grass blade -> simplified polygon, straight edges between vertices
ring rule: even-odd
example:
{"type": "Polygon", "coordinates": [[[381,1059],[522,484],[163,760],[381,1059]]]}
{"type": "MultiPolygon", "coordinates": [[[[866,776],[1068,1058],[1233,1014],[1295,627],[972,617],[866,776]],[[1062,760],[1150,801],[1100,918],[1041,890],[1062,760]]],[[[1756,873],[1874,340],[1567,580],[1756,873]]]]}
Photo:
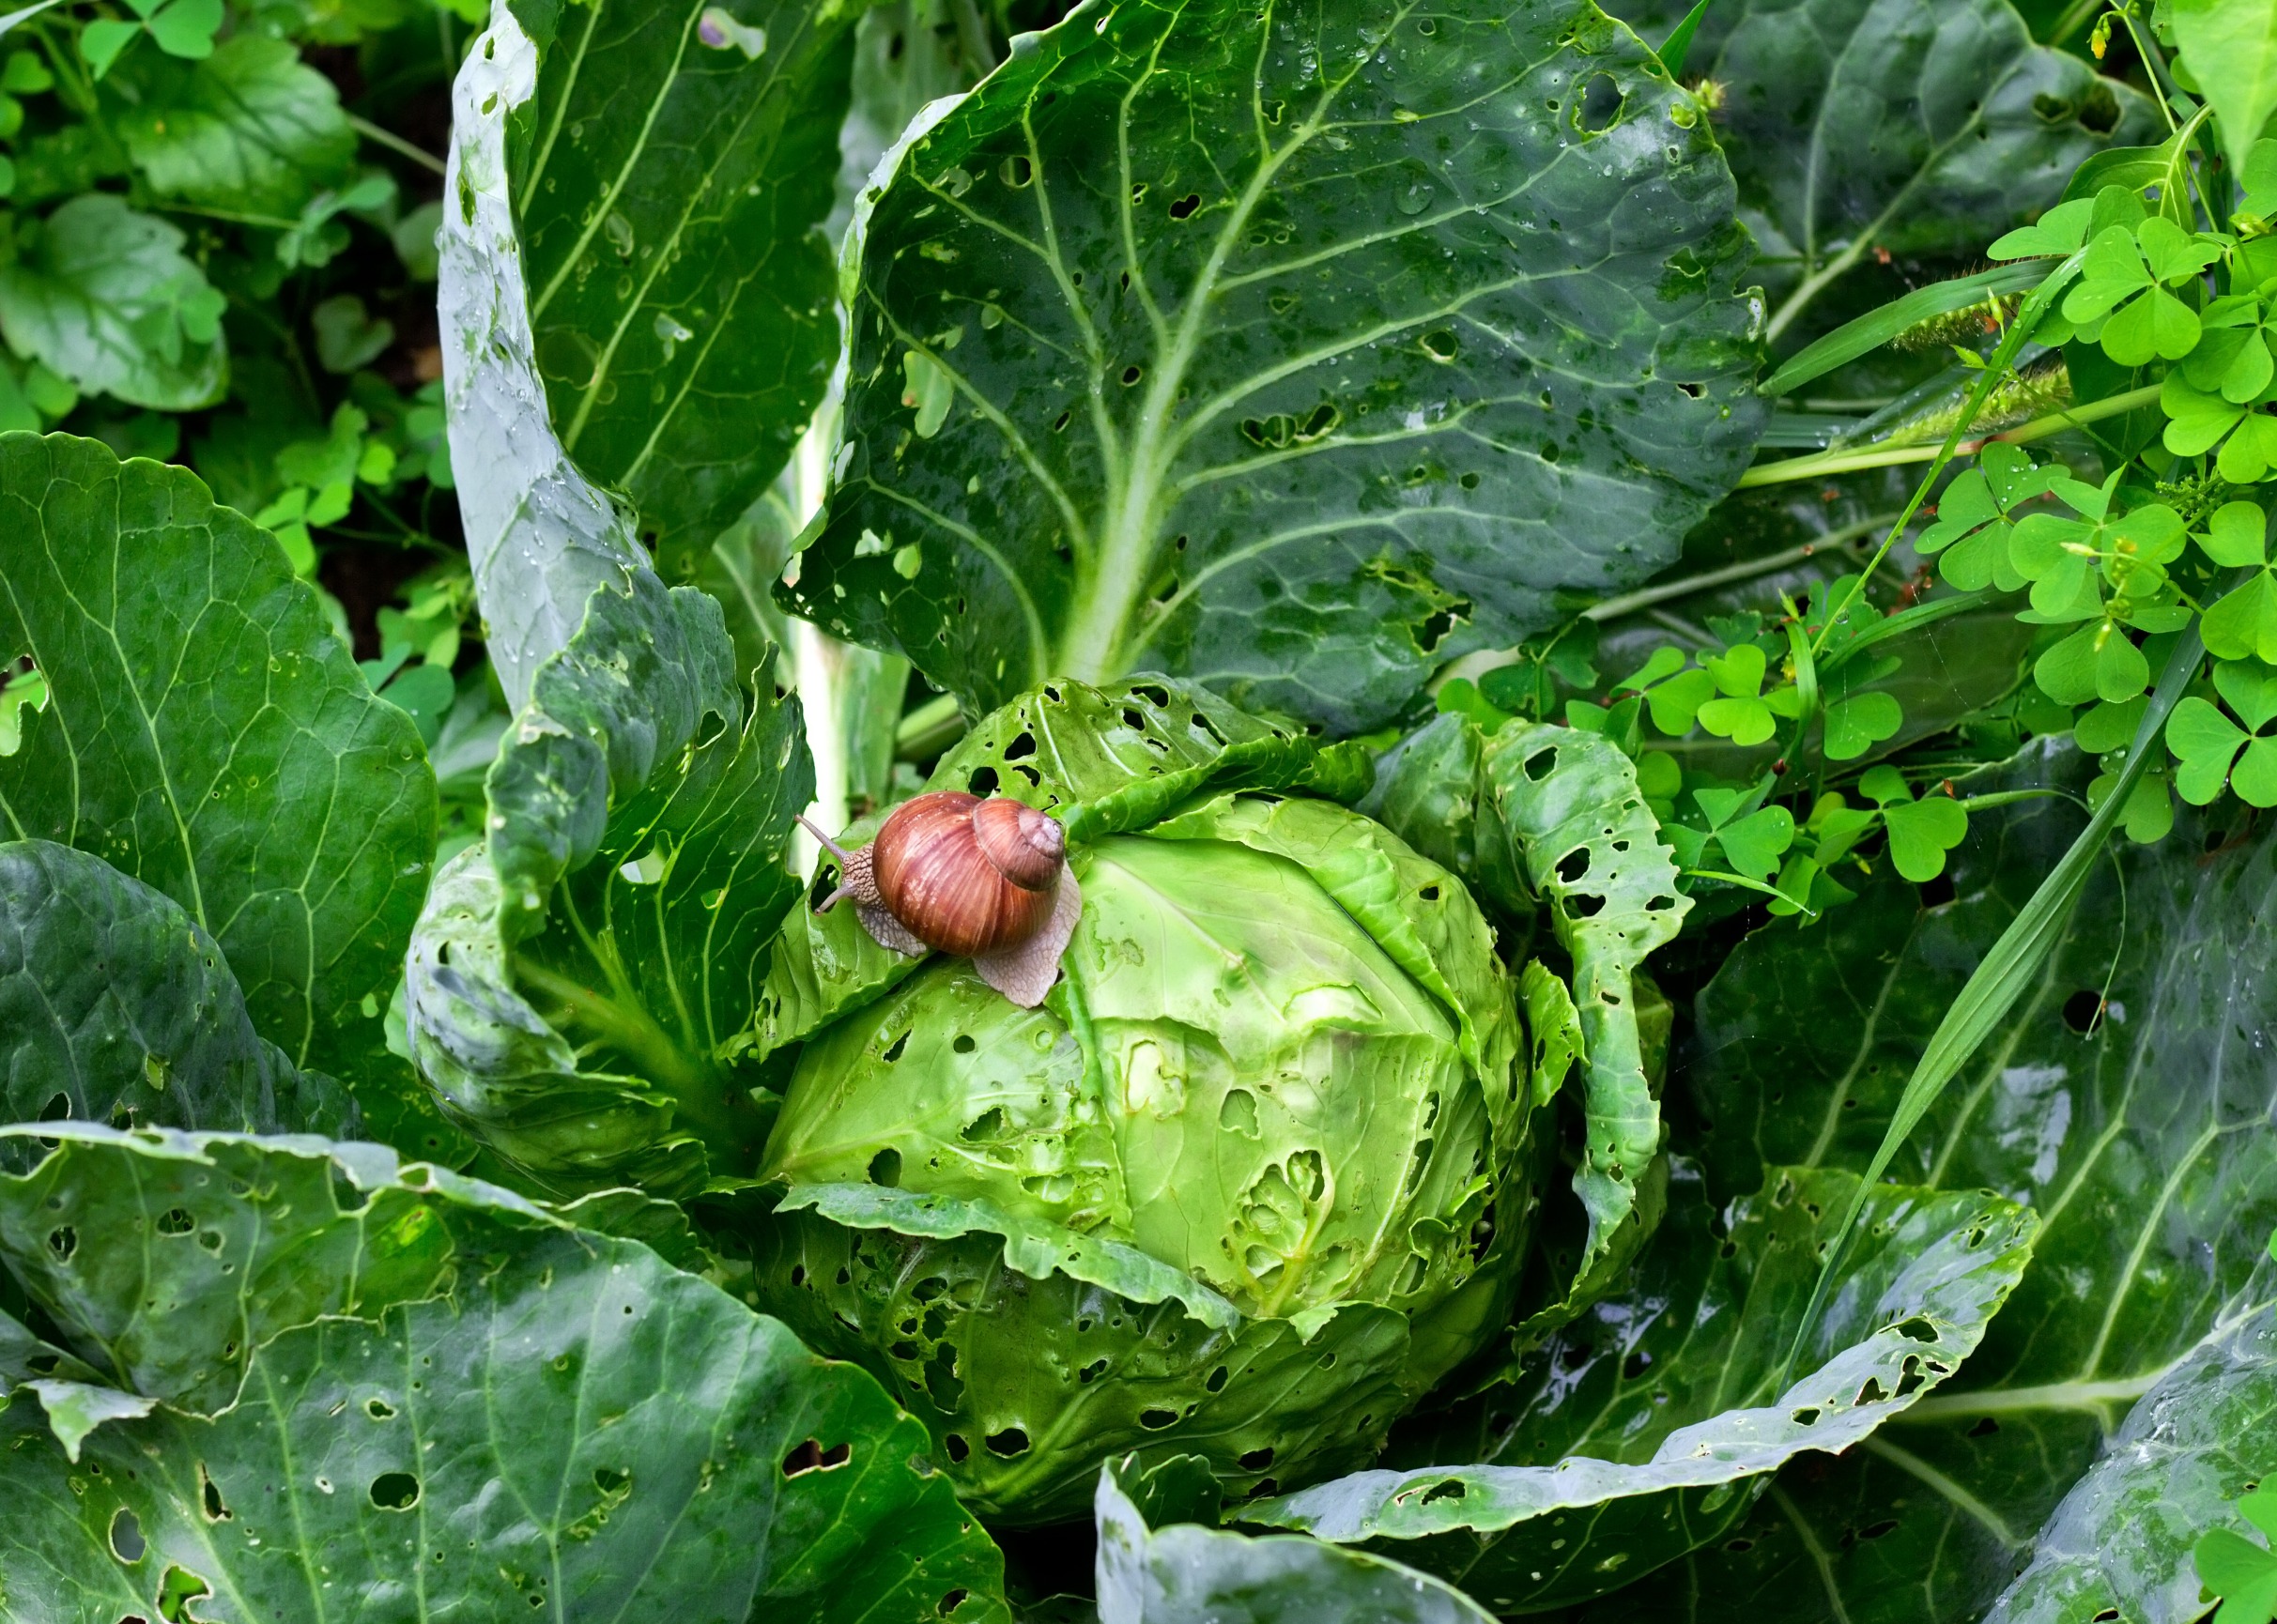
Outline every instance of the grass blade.
{"type": "Polygon", "coordinates": [[[1758,387],[1762,395],[1777,397],[1876,349],[1921,321],[1977,304],[1991,297],[2032,290],[2045,281],[2056,262],[2035,258],[1922,287],[1849,322],[1805,346],[1758,387]]]}
{"type": "Polygon", "coordinates": [[[2094,864],[2160,743],[2162,728],[2205,652],[2194,626],[2171,651],[2115,785],[2087,824],[1970,977],[1929,1041],[1827,1254],[1784,1366],[1790,1375],[1815,1327],[1869,1193],[1882,1178],[1895,1154],[1983,1040],[2010,1010],[2060,936],[2094,864]]]}

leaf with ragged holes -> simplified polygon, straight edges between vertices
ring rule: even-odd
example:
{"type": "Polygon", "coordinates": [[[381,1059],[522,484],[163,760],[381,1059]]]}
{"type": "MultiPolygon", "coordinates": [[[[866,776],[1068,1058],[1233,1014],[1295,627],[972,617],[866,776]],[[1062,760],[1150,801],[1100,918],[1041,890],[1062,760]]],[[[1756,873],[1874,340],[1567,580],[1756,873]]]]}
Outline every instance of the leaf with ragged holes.
{"type": "MultiPolygon", "coordinates": [[[[2109,1442],[2130,1412],[2234,1314],[2248,1311],[2277,1210],[2277,1157],[2263,1125],[2277,1099],[2269,982],[2277,960],[2277,844],[2238,814],[2184,810],[2172,838],[2153,846],[2115,845],[2062,920],[2043,972],[1898,1155],[1894,1175],[1952,1190],[2001,1187],[2044,1215],[2034,1264],[1960,1375],[1860,1448],[1784,1477],[1734,1539],[1697,1553],[1669,1583],[1683,1587],[1700,1624],[1819,1624],[1838,1606],[1856,1624],[1957,1624],[1977,1619],[2019,1570],[2068,1487],[2102,1458],[2123,1473],[2136,1455],[2109,1442]]],[[[1890,876],[1807,930],[1777,925],[1744,942],[1702,994],[1693,1082],[1715,1200],[1754,1188],[1767,1162],[1864,1166],[1928,1038],[1971,972],[2076,835],[2085,818],[2068,798],[2044,797],[1975,813],[1944,903],[1890,876]]],[[[2147,1524],[2129,1527],[2104,1571],[2123,1616],[2182,1622],[2201,1615],[2194,1575],[2170,1613],[2151,1601],[2187,1570],[2188,1540],[2147,1524]]],[[[1956,785],[1962,795],[2025,789],[2078,793],[2094,766],[2056,740],[1956,785]]],[[[2192,1492],[2233,1493],[2254,1476],[2191,1469],[2192,1492]]],[[[2212,1415],[2215,1440],[2248,1436],[2212,1415]]],[[[2107,1603],[2061,1614],[2084,1620],[2107,1603]]]]}
{"type": "Polygon", "coordinates": [[[1195,676],[1237,699],[1352,730],[1389,719],[1435,666],[1468,649],[1513,643],[1562,618],[1560,590],[1600,592],[1648,576],[1736,474],[1763,410],[1742,387],[1753,365],[1723,167],[1706,122],[1635,37],[1577,0],[1520,12],[1483,0],[1428,13],[1332,14],[1322,23],[1216,0],[1151,0],[1070,17],[931,124],[920,121],[857,236],[843,462],[820,540],[802,557],[790,605],[845,636],[900,650],[978,711],[1055,673],[1091,680],[1146,666],[1195,676]]]}
{"type": "Polygon", "coordinates": [[[196,1312],[194,1351],[243,1367],[242,1397],[212,1418],[170,1403],[95,1427],[71,1467],[38,1405],[9,1403],[0,1454],[0,1556],[12,1613],[29,1616],[320,1617],[346,1594],[391,1595],[414,1573],[426,1608],[491,1619],[592,1608],[623,1616],[814,1622],[863,1616],[1002,1623],[1001,1557],[925,1458],[926,1435],[862,1372],[815,1358],[785,1329],[633,1241],[582,1233],[506,1192],[426,1167],[399,1168],[377,1147],[325,1142],[81,1134],[7,1196],[29,1222],[0,1232],[0,1252],[12,1269],[38,1268],[85,1334],[115,1313],[162,1365],[175,1353],[157,1316],[183,1302],[196,1312]]]}

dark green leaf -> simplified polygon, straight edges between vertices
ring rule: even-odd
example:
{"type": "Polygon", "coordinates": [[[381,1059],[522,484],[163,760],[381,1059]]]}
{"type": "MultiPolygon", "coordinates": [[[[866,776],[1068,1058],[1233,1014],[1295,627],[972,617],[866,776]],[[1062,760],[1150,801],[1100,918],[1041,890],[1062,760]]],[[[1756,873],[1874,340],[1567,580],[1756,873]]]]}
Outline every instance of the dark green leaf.
{"type": "Polygon", "coordinates": [[[2249,1485],[2268,1483],[2277,1472],[2277,1309],[2266,1303],[2253,1311],[2228,1316],[2143,1397],[2111,1444],[2110,1452],[2072,1489],[2037,1541],[2033,1562],[1987,1616],[1988,1624],[2065,1624],[2113,1610],[2145,1624],[2192,1624],[2204,1616],[2200,1579],[2226,1596],[2235,1590],[2208,1567],[2201,1540],[2225,1537],[2259,1561],[2243,1578],[2267,1585],[2277,1578],[2277,1562],[2263,1543],[2249,1543],[2253,1526],[2233,1507],[2249,1485]]]}
{"type": "MultiPolygon", "coordinates": [[[[1971,254],[2058,201],[2074,168],[2108,145],[2149,140],[2158,117],[2148,100],[2070,55],[2034,43],[2009,0],[1808,0],[1800,7],[1773,0],[1722,0],[1709,11],[1690,54],[1692,68],[1724,87],[1721,130],[1744,207],[1778,288],[1769,336],[1777,342],[1823,291],[1875,251],[1971,254]]],[[[1674,15],[1673,0],[1621,0],[1615,9],[1631,16],[1674,15]]]]}
{"type": "Polygon", "coordinates": [[[1459,1591],[1392,1560],[1303,1539],[1282,1536],[1255,1539],[1184,1524],[1152,1531],[1110,1465],[1101,1469],[1095,1500],[1098,1533],[1097,1583],[1100,1618],[1119,1624],[1485,1624],[1492,1617],[1459,1591]]]}
{"type": "MultiPolygon", "coordinates": [[[[235,513],[216,507],[188,469],[117,459],[99,441],[22,435],[0,439],[0,648],[31,654],[54,691],[45,712],[28,719],[23,750],[0,760],[0,815],[12,836],[48,839],[91,851],[173,898],[221,945],[256,1030],[298,1065],[319,1067],[360,1085],[407,1077],[386,1051],[381,1018],[429,875],[436,835],[436,791],[414,723],[399,709],[376,699],[274,540],[235,513]]],[[[363,1099],[367,1111],[380,1111],[386,1088],[363,1099]]]]}
{"type": "Polygon", "coordinates": [[[153,54],[140,61],[139,102],[118,129],[136,165],[156,192],[211,208],[288,217],[297,214],[317,187],[342,178],[354,158],[356,144],[332,84],[284,40],[240,33],[220,45],[209,58],[192,67],[153,54]]]}
{"type": "Polygon", "coordinates": [[[1673,557],[1681,534],[1731,482],[1762,416],[1741,387],[1753,357],[1724,170],[1704,119],[1634,37],[1577,0],[1518,14],[1476,1],[1429,13],[1332,14],[1325,23],[1207,0],[1090,10],[1040,37],[909,146],[860,237],[840,484],[791,595],[798,610],[856,639],[899,649],[977,711],[1059,673],[1093,681],[1148,666],[1193,676],[1238,699],[1351,729],[1388,720],[1438,663],[1471,648],[1510,643],[1558,620],[1555,594],[1633,584],[1673,557]]]}
{"type": "MultiPolygon", "coordinates": [[[[1856,1624],[1974,1619],[2031,1557],[2035,1534],[2128,1414],[2235,1307],[2277,1222],[2277,1162],[2264,1124],[2277,1101],[2277,1071],[2262,1029],[2277,952],[2277,842],[2222,818],[2185,812],[2171,838],[2153,847],[2120,846],[2093,866],[2047,958],[1891,1164],[1899,1179],[1952,1189],[1990,1186],[2028,1201],[2045,1218],[2034,1266],[1962,1375],[1906,1418],[1825,1470],[1784,1479],[1736,1545],[1696,1555],[1685,1578],[1699,1616],[1770,1624],[1821,1619],[1838,1606],[1856,1624]]],[[[1809,930],[1777,925],[1741,946],[1701,996],[1697,1080],[1713,1186],[1719,1195],[1753,1187],[1765,1162],[1864,1167],[1873,1154],[1921,1048],[1970,974],[2074,839],[2083,819],[2070,801],[2042,798],[1977,814],[1951,872],[1956,900],[1922,911],[1912,887],[1885,880],[1809,930]]],[[[2076,792],[2092,766],[2049,744],[1959,787],[1967,794],[2049,784],[2076,792]]]]}
{"type": "Polygon", "coordinates": [[[534,93],[520,80],[484,118],[505,126],[515,235],[546,403],[563,448],[589,478],[629,498],[668,579],[690,578],[714,537],[768,486],[822,394],[838,349],[829,244],[817,228],[831,207],[856,8],[806,0],[613,0],[569,6],[533,0],[492,20],[500,51],[516,59],[527,47],[507,37],[527,28],[538,51],[534,93]]]}
{"type": "Polygon", "coordinates": [[[1614,1291],[1529,1358],[1513,1390],[1497,1390],[1410,1426],[1391,1448],[1389,1466],[1241,1509],[1241,1518],[1346,1541],[1366,1540],[1459,1584],[1500,1612],[1541,1610],[1602,1595],[1716,1538],[1747,1512],[1765,1475],[1805,1450],[1842,1451],[1877,1431],[1959,1367],[2025,1270],[2038,1220],[1997,1196],[1880,1186],[1871,1194],[1867,1243],[1853,1249],[1840,1309],[1813,1338],[1810,1372],[1782,1388],[1782,1361],[1809,1299],[1820,1250],[1857,1186],[1849,1173],[1770,1170],[1763,1189],[1723,1209],[1706,1198],[1698,1168],[1677,1163],[1669,1218],[1614,1291]]]}
{"type": "MultiPolygon", "coordinates": [[[[338,1085],[318,1074],[300,1074],[283,1052],[254,1031],[240,991],[213,939],[171,898],[85,853],[40,840],[0,842],[0,1112],[8,1121],[79,1119],[134,1126],[342,1132],[353,1118],[352,1105],[338,1085]]],[[[23,1170],[40,1155],[27,1141],[0,1138],[0,1169],[23,1170]]]]}
{"type": "Polygon", "coordinates": [[[0,1239],[11,1266],[65,1272],[45,1232],[69,1218],[78,1267],[147,1264],[162,1298],[233,1312],[232,1293],[190,1286],[225,1263],[278,1262],[250,1295],[242,1397],[210,1420],[169,1405],[94,1430],[71,1470],[34,1406],[9,1404],[0,1457],[0,1555],[11,1613],[29,1617],[314,1618],[337,1616],[640,1616],[679,1619],[1004,1618],[1000,1556],[924,1459],[925,1434],[858,1371],[815,1359],[785,1330],[633,1242],[577,1233],[500,1191],[326,1142],[115,1139],[98,1145],[82,1137],[32,1179],[55,1199],[33,1234],[0,1239]],[[311,1243],[290,1267],[262,1244],[311,1243]],[[349,1313],[311,1319],[346,1292],[349,1313]]]}
{"type": "Polygon", "coordinates": [[[219,326],[224,299],[183,252],[184,235],[168,222],[134,210],[114,193],[89,192],[73,198],[41,222],[0,273],[0,329],[16,354],[38,360],[84,393],[107,393],[131,405],[170,411],[193,410],[219,400],[227,377],[225,345],[219,326]]]}

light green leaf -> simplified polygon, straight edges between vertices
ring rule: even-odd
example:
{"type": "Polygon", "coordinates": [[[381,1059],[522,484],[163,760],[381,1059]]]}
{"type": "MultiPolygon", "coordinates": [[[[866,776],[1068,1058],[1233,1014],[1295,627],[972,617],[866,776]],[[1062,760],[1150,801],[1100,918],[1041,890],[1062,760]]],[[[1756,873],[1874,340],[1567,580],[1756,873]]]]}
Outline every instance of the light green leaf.
{"type": "Polygon", "coordinates": [[[2232,1505],[2248,1486],[2277,1476],[2277,1309],[2265,1301],[2230,1314],[2171,1369],[2131,1411],[2106,1455],[2072,1488],[2034,1543],[2031,1563],[1986,1615],[1987,1624],[2066,1624],[2111,1610],[2146,1624],[2192,1624],[2204,1616],[2200,1579],[2221,1595],[2237,1596],[2246,1585],[2277,1583],[2277,1557],[2243,1536],[2250,1524],[2232,1505]],[[2232,1573],[2217,1573],[2207,1561],[2207,1544],[2220,1539],[2255,1565],[2232,1573]]]}
{"type": "Polygon", "coordinates": [[[1287,1536],[1255,1539],[1185,1524],[1151,1531],[1111,1464],[1100,1469],[1095,1502],[1098,1531],[1097,1586],[1100,1624],[1489,1624],[1491,1616],[1456,1588],[1384,1557],[1287,1536]]]}
{"type": "MultiPolygon", "coordinates": [[[[281,1050],[255,1034],[239,990],[212,938],[172,899],[86,853],[40,840],[0,842],[0,1113],[16,1122],[66,1118],[140,1126],[343,1132],[353,1119],[353,1107],[340,1086],[321,1075],[299,1073],[281,1050]]],[[[23,1170],[41,1154],[27,1141],[0,1139],[0,1169],[23,1170]]]]}
{"type": "Polygon", "coordinates": [[[374,698],[308,587],[295,580],[276,541],[211,499],[188,469],[118,460],[98,441],[17,435],[0,438],[0,648],[30,652],[54,690],[17,754],[0,759],[0,829],[87,850],[177,901],[226,955],[254,1027],[293,1061],[348,1079],[386,1132],[389,1094],[410,1081],[386,1049],[381,1019],[428,877],[436,835],[436,791],[415,726],[400,710],[374,698]]]}
{"type": "Polygon", "coordinates": [[[565,452],[590,480],[627,497],[667,581],[691,580],[714,538],[767,489],[823,391],[839,348],[828,240],[817,230],[831,208],[857,8],[803,0],[604,0],[601,5],[530,6],[492,19],[500,48],[518,57],[529,46],[506,38],[526,29],[537,55],[533,78],[519,65],[497,105],[461,105],[485,129],[454,133],[462,145],[504,130],[514,241],[490,239],[488,273],[515,275],[526,287],[534,359],[546,407],[565,452]]]}
{"type": "Polygon", "coordinates": [[[1917,883],[1936,878],[1945,869],[1946,854],[1967,835],[1968,814],[1954,799],[1933,794],[1916,802],[1893,803],[1883,809],[1889,837],[1889,852],[1892,863],[1901,876],[1917,883]]]}
{"type": "Polygon", "coordinates": [[[395,329],[392,321],[372,318],[361,298],[350,293],[321,300],[311,313],[311,324],[315,339],[319,365],[335,375],[352,374],[374,360],[394,341],[395,329]]]}
{"type": "MultiPolygon", "coordinates": [[[[2262,1124],[2277,1100],[2277,1065],[2236,1044],[2236,1011],[2264,1007],[2277,954],[2277,845],[2237,817],[2184,813],[2168,841],[2098,852],[2022,998],[1998,1011],[1977,1057],[1898,1149],[1891,1170],[1901,1182],[2004,1189],[2044,1216],[2034,1263],[1961,1375],[1861,1448],[1786,1475],[1734,1540],[1701,1551],[1677,1577],[1702,1623],[1820,1624],[1838,1607],[1857,1624],[1953,1624],[1977,1619],[2020,1569],[2066,1489],[2102,1458],[2123,1474],[2133,1451],[2110,1445],[2131,1408],[2255,1297],[2251,1287],[2277,1218],[2277,1158],[2262,1124]]],[[[1754,1187],[1768,1162],[1867,1167],[1927,1037],[2051,867],[2073,850],[2083,816],[2068,799],[2041,798],[1979,812],[1952,875],[1956,901],[1926,909],[1914,886],[1885,879],[1808,931],[1775,926],[1741,945],[1701,996],[1695,1080],[1715,1200],[1754,1187]]],[[[2093,765],[2054,741],[1960,784],[1963,795],[2046,786],[2077,794],[2093,765]]],[[[2152,1599],[2180,1586],[2175,1562],[2127,1565],[2117,1539],[2109,1573],[2124,1617],[2162,1618],[2152,1599]]],[[[2167,1539],[2154,1518],[2140,1530],[2153,1551],[2167,1539]]]]}
{"type": "Polygon", "coordinates": [[[1616,747],[1597,736],[1558,727],[1513,722],[1488,742],[1481,768],[1494,817],[1535,894],[1550,900],[1553,929],[1573,959],[1572,988],[1584,1041],[1586,1145],[1573,1182],[1591,1221],[1578,1275],[1587,1273],[1636,1205],[1636,1185],[1661,1147],[1659,1110],[1644,1075],[1632,975],[1652,950],[1674,939],[1690,904],[1677,890],[1675,863],[1636,784],[1635,768],[1616,747]]]}
{"type": "Polygon", "coordinates": [[[225,17],[224,0],[169,0],[147,16],[146,26],[155,43],[170,56],[194,60],[206,59],[214,53],[214,38],[225,17]]]}
{"type": "Polygon", "coordinates": [[[357,149],[331,82],[301,61],[292,44],[249,32],[232,37],[194,68],[153,57],[137,79],[140,100],[118,129],[137,167],[156,192],[208,207],[288,217],[298,212],[318,187],[342,178],[357,149]]]}
{"type": "Polygon", "coordinates": [[[196,264],[182,254],[183,233],[157,218],[134,211],[116,194],[90,192],[70,199],[40,223],[13,263],[0,268],[0,330],[19,356],[39,360],[84,393],[107,393],[131,405],[169,411],[192,410],[218,401],[226,383],[226,355],[219,322],[224,302],[196,264]]]}
{"type": "Polygon", "coordinates": [[[2277,664],[2277,580],[2269,569],[2263,567],[2208,608],[2201,622],[2201,634],[2210,652],[2223,659],[2235,661],[2256,658],[2265,663],[2277,664]]]}
{"type": "Polygon", "coordinates": [[[34,1269],[85,1338],[108,1325],[156,1358],[154,1381],[209,1359],[243,1370],[239,1402],[212,1417],[163,1402],[145,1418],[112,1418],[85,1437],[72,1470],[36,1406],[14,1402],[2,1414],[0,1555],[12,1612],[30,1617],[321,1617],[358,1598],[401,1598],[411,1584],[424,1610],[494,1619],[542,1613],[823,1623],[850,1616],[1005,1621],[1000,1556],[925,1459],[925,1434],[860,1372],[814,1358],[784,1329],[632,1241],[577,1233],[510,1194],[428,1167],[401,1168],[379,1147],[322,1141],[123,1137],[82,1128],[28,1179],[0,1181],[10,1214],[0,1245],[12,1270],[34,1269]],[[167,1342],[167,1315],[185,1325],[184,1346],[167,1342]]]}
{"type": "Polygon", "coordinates": [[[1706,122],[1636,38],[1577,0],[1521,14],[1468,0],[1452,11],[1333,14],[1319,25],[1220,0],[1154,0],[1083,12],[1039,37],[910,145],[850,249],[853,342],[839,479],[820,540],[803,556],[792,606],[845,636],[900,651],[977,711],[1057,673],[1090,681],[1147,667],[1192,674],[1246,705],[1291,712],[1345,732],[1390,719],[1437,666],[1468,649],[1514,643],[1562,618],[1555,594],[1634,584],[1672,558],[1679,536],[1734,479],[1763,409],[1740,386],[1753,362],[1721,160],[1706,122]],[[914,353],[948,376],[956,401],[933,427],[934,393],[908,406],[914,353]],[[904,580],[890,561],[909,543],[923,544],[924,570],[904,580]],[[1635,209],[1652,213],[1650,232],[1622,230],[1635,209]]]}
{"type": "Polygon", "coordinates": [[[2233,168],[2242,175],[2246,169],[2250,151],[2277,108],[2277,7],[2265,0],[2176,0],[2169,13],[2181,59],[2214,111],[2217,126],[2233,168]]]}
{"type": "Polygon", "coordinates": [[[1894,696],[1880,692],[1863,692],[1836,700],[1828,706],[1825,718],[1824,751],[1829,760],[1849,761],[1863,756],[1876,744],[1896,736],[1904,723],[1902,705],[1894,696]]]}
{"type": "Polygon", "coordinates": [[[1720,1536],[1749,1511],[1762,1478],[1805,1451],[1851,1449],[1919,1402],[1974,1350],[2028,1264],[2038,1219],[1997,1196],[1882,1186],[1871,1193],[1867,1244],[1854,1253],[1841,1308],[1811,1341],[1811,1371],[1783,1387],[1781,1363],[1809,1298],[1819,1247],[1857,1186],[1852,1174],[1771,1168],[1762,1187],[1722,1211],[1706,1197],[1697,1167],[1678,1163],[1668,1219],[1613,1292],[1553,1340],[1515,1383],[1415,1425],[1394,1444],[1391,1465],[1241,1508],[1241,1519],[1383,1549],[1460,1583],[1499,1612],[1546,1610],[1607,1593],[1720,1536]]]}

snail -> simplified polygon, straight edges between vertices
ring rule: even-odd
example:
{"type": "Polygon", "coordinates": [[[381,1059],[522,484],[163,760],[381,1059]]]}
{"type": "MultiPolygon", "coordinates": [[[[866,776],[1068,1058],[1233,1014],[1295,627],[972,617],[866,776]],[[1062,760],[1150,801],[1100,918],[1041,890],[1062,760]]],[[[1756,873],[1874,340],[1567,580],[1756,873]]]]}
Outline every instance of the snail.
{"type": "Polygon", "coordinates": [[[977,974],[1013,1002],[1028,1008],[1039,1004],[1056,978],[1059,961],[1081,914],[1080,889],[1067,864],[1065,832],[1055,818],[1007,797],[983,798],[960,791],[937,791],[917,796],[892,811],[870,844],[848,852],[802,817],[800,820],[840,863],[841,883],[817,910],[824,912],[850,896],[866,929],[882,946],[915,957],[932,950],[972,958],[977,974]]]}

